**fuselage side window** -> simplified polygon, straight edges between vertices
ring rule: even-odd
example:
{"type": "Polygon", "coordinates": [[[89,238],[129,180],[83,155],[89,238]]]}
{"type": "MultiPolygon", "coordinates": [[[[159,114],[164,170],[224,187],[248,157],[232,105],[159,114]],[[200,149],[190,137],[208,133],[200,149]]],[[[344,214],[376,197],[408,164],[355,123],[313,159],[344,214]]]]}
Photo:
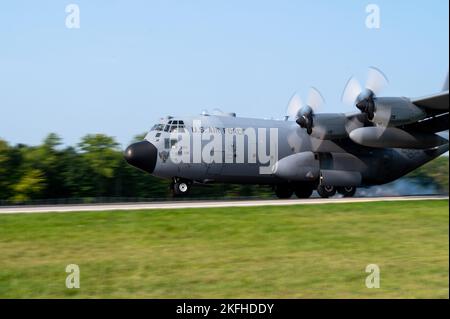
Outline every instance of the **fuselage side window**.
{"type": "Polygon", "coordinates": [[[178,140],[176,139],[165,138],[164,141],[164,147],[165,149],[174,148],[178,142],[178,140]]]}

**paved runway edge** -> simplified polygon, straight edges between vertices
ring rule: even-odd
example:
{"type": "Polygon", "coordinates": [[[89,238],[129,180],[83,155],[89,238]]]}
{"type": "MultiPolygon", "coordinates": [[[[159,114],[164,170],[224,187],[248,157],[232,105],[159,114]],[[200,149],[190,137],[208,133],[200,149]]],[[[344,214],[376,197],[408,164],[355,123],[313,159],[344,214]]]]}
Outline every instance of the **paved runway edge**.
{"type": "Polygon", "coordinates": [[[0,214],[35,213],[53,213],[76,212],[99,211],[147,210],[162,209],[202,208],[240,207],[303,205],[331,204],[348,203],[362,203],[384,201],[409,201],[432,200],[449,200],[448,196],[405,196],[401,197],[378,197],[356,198],[341,198],[323,199],[319,198],[309,199],[267,200],[246,200],[232,201],[228,200],[218,201],[189,201],[142,203],[107,204],[85,205],[64,205],[42,206],[18,206],[0,207],[0,214]]]}

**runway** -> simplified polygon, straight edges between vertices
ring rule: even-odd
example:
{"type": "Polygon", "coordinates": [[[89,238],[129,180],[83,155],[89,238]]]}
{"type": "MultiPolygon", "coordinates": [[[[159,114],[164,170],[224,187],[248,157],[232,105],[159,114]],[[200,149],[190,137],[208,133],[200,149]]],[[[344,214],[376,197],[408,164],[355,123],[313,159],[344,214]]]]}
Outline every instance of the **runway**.
{"type": "Polygon", "coordinates": [[[75,212],[98,211],[148,210],[167,209],[198,208],[215,208],[238,207],[278,206],[307,205],[329,204],[350,203],[363,203],[385,201],[407,201],[430,200],[448,200],[449,196],[403,196],[399,197],[371,197],[349,198],[336,198],[324,199],[320,198],[304,199],[293,199],[281,200],[277,199],[259,200],[230,200],[184,201],[151,202],[139,203],[94,204],[61,205],[43,206],[16,206],[0,207],[0,214],[35,213],[44,213],[49,212],[56,213],[75,212]]]}

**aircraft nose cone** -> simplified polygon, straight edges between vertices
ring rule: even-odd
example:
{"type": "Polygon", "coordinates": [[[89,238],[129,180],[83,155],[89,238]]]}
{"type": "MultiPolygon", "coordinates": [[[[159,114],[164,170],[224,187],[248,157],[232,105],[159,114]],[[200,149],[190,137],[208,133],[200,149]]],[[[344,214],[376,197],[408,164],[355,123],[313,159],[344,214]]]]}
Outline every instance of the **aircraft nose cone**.
{"type": "Polygon", "coordinates": [[[153,172],[156,164],[157,158],[157,150],[154,145],[147,141],[142,141],[130,145],[126,149],[124,153],[124,157],[127,162],[131,165],[145,171],[149,173],[153,172]]]}

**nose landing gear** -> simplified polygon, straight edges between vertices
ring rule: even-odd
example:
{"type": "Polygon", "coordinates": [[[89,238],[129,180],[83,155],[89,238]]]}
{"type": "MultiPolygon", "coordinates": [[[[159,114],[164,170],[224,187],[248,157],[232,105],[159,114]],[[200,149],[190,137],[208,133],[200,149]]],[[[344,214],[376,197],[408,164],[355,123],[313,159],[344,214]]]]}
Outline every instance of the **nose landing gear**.
{"type": "Polygon", "coordinates": [[[190,181],[178,179],[174,179],[174,180],[171,185],[172,192],[174,196],[178,197],[179,196],[183,196],[188,194],[191,188],[192,183],[190,181]]]}

